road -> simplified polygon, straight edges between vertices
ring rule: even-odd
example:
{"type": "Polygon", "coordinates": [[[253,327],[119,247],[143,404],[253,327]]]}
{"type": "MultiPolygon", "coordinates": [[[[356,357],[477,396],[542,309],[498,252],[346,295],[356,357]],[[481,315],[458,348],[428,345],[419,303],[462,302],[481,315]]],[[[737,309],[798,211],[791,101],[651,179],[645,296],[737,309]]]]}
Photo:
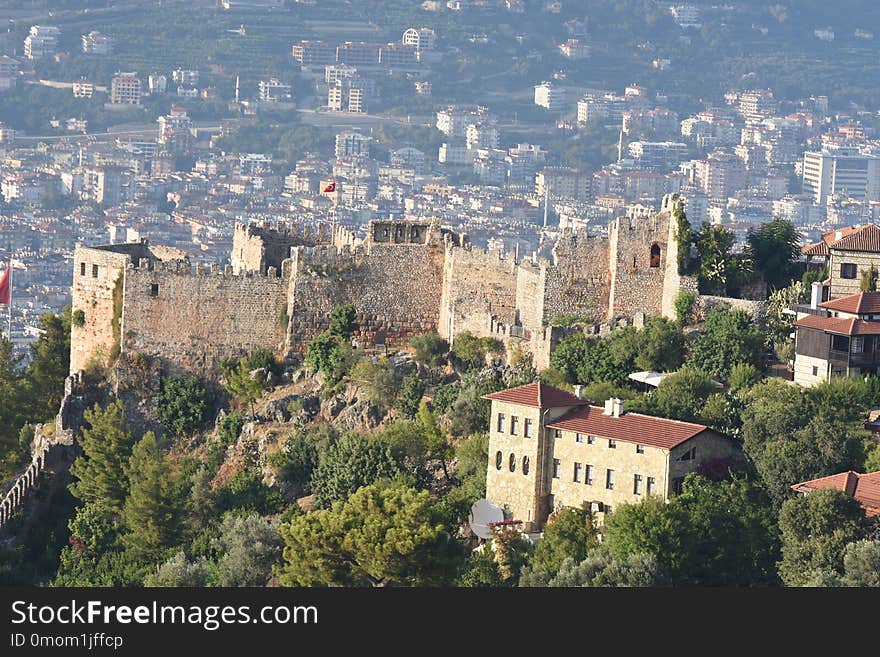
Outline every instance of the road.
{"type": "MultiPolygon", "coordinates": [[[[107,141],[123,135],[153,135],[158,134],[158,129],[155,123],[146,124],[123,124],[112,127],[102,132],[76,133],[44,135],[24,135],[16,132],[15,142],[36,141],[78,140],[89,137],[95,141],[107,141]]],[[[193,122],[193,127],[210,132],[220,130],[221,126],[213,122],[193,122]]]]}

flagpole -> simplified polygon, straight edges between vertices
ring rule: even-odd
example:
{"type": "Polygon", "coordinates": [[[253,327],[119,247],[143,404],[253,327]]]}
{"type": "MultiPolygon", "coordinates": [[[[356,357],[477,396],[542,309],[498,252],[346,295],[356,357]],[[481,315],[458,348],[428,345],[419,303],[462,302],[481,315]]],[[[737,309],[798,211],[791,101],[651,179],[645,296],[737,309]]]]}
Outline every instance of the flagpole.
{"type": "Polygon", "coordinates": [[[8,319],[8,337],[11,344],[12,342],[12,312],[13,290],[12,288],[13,284],[12,275],[13,277],[12,257],[10,254],[9,269],[9,274],[8,278],[9,290],[8,319]]]}

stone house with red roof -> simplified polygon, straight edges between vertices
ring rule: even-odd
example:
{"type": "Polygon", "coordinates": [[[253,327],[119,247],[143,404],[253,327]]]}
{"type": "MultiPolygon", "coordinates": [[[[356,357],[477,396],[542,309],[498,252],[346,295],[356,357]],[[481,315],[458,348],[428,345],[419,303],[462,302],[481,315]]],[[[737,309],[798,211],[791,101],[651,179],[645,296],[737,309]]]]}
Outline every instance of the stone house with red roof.
{"type": "Polygon", "coordinates": [[[737,442],[702,425],[623,411],[621,399],[611,399],[602,407],[540,381],[483,396],[492,401],[486,497],[504,510],[506,519],[521,520],[526,531],[540,531],[551,512],[563,507],[578,507],[588,502],[601,523],[606,513],[623,502],[635,503],[649,495],[659,495],[665,500],[677,492],[685,476],[707,462],[726,460],[739,461],[743,455],[737,442]]]}
{"type": "Polygon", "coordinates": [[[834,376],[854,377],[877,373],[880,366],[880,292],[861,292],[820,303],[806,313],[801,311],[795,323],[795,349],[794,382],[803,386],[812,386],[834,376]]]}
{"type": "Polygon", "coordinates": [[[880,227],[873,224],[867,224],[859,227],[844,227],[824,234],[822,241],[802,247],[802,252],[806,258],[808,266],[815,261],[828,265],[829,277],[824,298],[832,300],[860,292],[861,274],[872,266],[880,273],[880,227]]]}
{"type": "Polygon", "coordinates": [[[815,490],[826,488],[832,488],[841,491],[859,501],[867,516],[871,518],[880,516],[880,471],[864,474],[860,474],[852,471],[842,473],[799,483],[791,486],[792,489],[805,495],[815,490]]]}

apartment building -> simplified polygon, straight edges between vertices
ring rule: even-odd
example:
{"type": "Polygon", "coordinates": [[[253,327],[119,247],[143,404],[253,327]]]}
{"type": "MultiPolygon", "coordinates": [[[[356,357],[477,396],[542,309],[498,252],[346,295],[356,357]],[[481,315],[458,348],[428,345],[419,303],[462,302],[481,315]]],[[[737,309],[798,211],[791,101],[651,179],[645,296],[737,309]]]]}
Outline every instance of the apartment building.
{"type": "Polygon", "coordinates": [[[880,201],[880,156],[864,154],[856,147],[840,147],[806,152],[803,157],[803,186],[804,192],[812,195],[815,203],[825,205],[830,195],[844,195],[854,199],[861,199],[871,201],[880,201]]]}
{"type": "Polygon", "coordinates": [[[133,105],[141,105],[141,81],[135,72],[118,72],[111,80],[110,103],[120,105],[124,104],[133,105]]]}
{"type": "Polygon", "coordinates": [[[24,39],[24,54],[27,59],[38,60],[55,54],[60,31],[59,27],[34,25],[30,28],[28,36],[24,39]]]}
{"type": "Polygon", "coordinates": [[[599,519],[621,503],[635,503],[649,495],[659,495],[665,500],[677,493],[686,474],[696,471],[702,464],[715,461],[739,461],[742,457],[738,443],[702,425],[625,412],[620,399],[609,399],[603,407],[541,382],[537,382],[483,396],[491,401],[487,498],[502,508],[508,518],[523,521],[526,532],[542,529],[549,514],[558,509],[589,504],[599,519]]]}
{"type": "Polygon", "coordinates": [[[81,46],[83,54],[100,55],[109,55],[113,53],[114,45],[114,38],[97,31],[92,31],[87,34],[82,35],[81,40],[81,46]]]}
{"type": "Polygon", "coordinates": [[[436,35],[433,29],[425,27],[419,28],[410,28],[404,31],[401,41],[403,45],[411,46],[420,51],[427,50],[433,50],[436,46],[436,35]]]}
{"type": "Polygon", "coordinates": [[[556,85],[551,81],[545,81],[534,87],[534,103],[551,111],[558,111],[564,109],[567,94],[565,89],[556,85]]]}

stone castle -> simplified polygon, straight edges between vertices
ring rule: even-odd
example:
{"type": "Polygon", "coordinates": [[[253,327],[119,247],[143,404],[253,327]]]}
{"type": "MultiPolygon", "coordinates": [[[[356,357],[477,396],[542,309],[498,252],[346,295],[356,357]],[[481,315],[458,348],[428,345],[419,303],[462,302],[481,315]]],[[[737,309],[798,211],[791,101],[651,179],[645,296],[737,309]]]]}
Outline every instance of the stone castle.
{"type": "Polygon", "coordinates": [[[554,319],[567,314],[598,323],[641,315],[674,315],[674,299],[680,289],[696,289],[695,281],[678,276],[675,221],[670,220],[681,199],[669,194],[657,214],[611,221],[607,237],[564,231],[554,248],[553,261],[517,260],[513,254],[475,248],[466,239],[430,221],[371,221],[366,239],[360,240],[342,227],[314,230],[267,225],[236,225],[230,266],[193,267],[181,251],[145,242],[76,248],[74,263],[71,373],[110,363],[119,354],[138,354],[160,360],[168,371],[210,373],[223,357],[238,356],[266,347],[283,359],[302,353],[308,341],[327,327],[331,309],[349,301],[357,310],[359,344],[399,345],[415,334],[434,330],[450,341],[463,330],[515,344],[531,353],[536,367],[547,367],[550,351],[567,330],[553,324],[554,319]]]}

